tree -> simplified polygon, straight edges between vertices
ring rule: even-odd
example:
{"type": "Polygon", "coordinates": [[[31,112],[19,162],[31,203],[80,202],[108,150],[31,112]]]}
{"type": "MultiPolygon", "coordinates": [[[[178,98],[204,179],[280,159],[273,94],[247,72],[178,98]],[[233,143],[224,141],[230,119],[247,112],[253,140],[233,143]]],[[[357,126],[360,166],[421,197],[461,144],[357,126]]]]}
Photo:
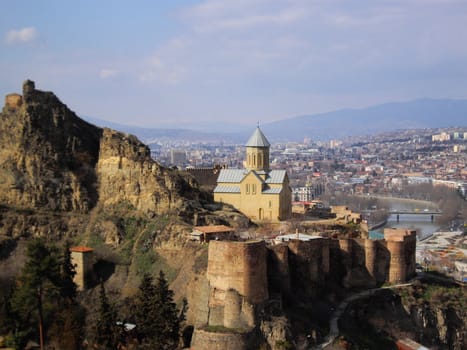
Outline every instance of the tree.
{"type": "Polygon", "coordinates": [[[46,319],[52,308],[47,305],[56,303],[59,294],[61,282],[60,267],[60,261],[58,251],[55,246],[49,246],[41,239],[35,239],[28,245],[26,254],[27,260],[18,281],[11,300],[12,311],[17,321],[17,329],[26,336],[32,334],[32,324],[37,322],[38,328],[40,347],[44,350],[46,319]]]}
{"type": "Polygon", "coordinates": [[[180,312],[173,301],[174,292],[169,289],[168,283],[163,272],[161,270],[156,283],[154,285],[153,278],[148,274],[144,275],[137,295],[136,306],[136,315],[138,331],[142,348],[153,349],[176,349],[179,343],[180,331],[180,326],[185,319],[185,314],[187,306],[186,300],[184,300],[182,308],[180,312]]]}
{"type": "Polygon", "coordinates": [[[156,333],[156,329],[155,322],[153,322],[153,317],[148,317],[157,314],[157,303],[155,300],[155,295],[156,295],[154,282],[152,276],[146,272],[143,277],[141,282],[137,296],[136,305],[136,317],[138,330],[141,340],[145,338],[149,338],[149,335],[156,333]]]}
{"type": "Polygon", "coordinates": [[[159,308],[159,315],[160,323],[159,327],[160,343],[162,349],[173,349],[177,347],[179,339],[180,325],[178,311],[176,305],[173,301],[174,292],[169,288],[164,272],[160,271],[156,286],[156,297],[158,298],[159,308]]]}
{"type": "Polygon", "coordinates": [[[54,321],[49,328],[49,333],[51,345],[61,349],[79,349],[82,342],[83,330],[85,322],[85,310],[80,304],[76,302],[77,291],[77,287],[74,281],[74,277],[76,274],[75,267],[72,263],[71,257],[70,246],[68,242],[66,242],[63,249],[60,265],[60,296],[58,304],[58,308],[54,314],[54,321]]]}
{"type": "Polygon", "coordinates": [[[76,274],[75,265],[72,264],[70,246],[69,242],[66,242],[63,253],[63,259],[61,269],[61,296],[68,300],[70,302],[74,302],[76,297],[77,291],[77,287],[74,281],[74,277],[76,274]]]}
{"type": "Polygon", "coordinates": [[[117,317],[116,312],[114,306],[110,303],[106,294],[106,293],[103,281],[100,285],[99,304],[98,317],[96,327],[96,340],[99,345],[104,349],[109,350],[117,348],[118,338],[117,321],[117,317]]]}

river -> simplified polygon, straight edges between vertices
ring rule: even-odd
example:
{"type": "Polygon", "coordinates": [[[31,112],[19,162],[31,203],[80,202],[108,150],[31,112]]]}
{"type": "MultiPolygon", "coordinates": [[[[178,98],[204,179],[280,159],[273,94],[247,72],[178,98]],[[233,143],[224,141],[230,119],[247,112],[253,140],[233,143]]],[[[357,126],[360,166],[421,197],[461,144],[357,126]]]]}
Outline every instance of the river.
{"type": "Polygon", "coordinates": [[[419,214],[399,214],[399,222],[397,219],[397,215],[391,214],[388,219],[386,225],[375,231],[382,232],[384,228],[392,227],[399,228],[403,228],[416,229],[420,240],[429,236],[440,229],[440,226],[436,222],[436,215],[433,223],[430,214],[423,214],[424,210],[437,210],[436,205],[432,203],[424,201],[411,200],[394,198],[384,198],[384,200],[391,211],[419,211],[419,214]]]}
{"type": "Polygon", "coordinates": [[[382,232],[384,228],[392,227],[397,228],[403,228],[416,229],[418,234],[419,240],[427,237],[439,230],[440,226],[436,224],[436,221],[431,223],[431,215],[416,214],[399,214],[399,223],[397,220],[397,215],[393,214],[388,217],[387,224],[376,231],[382,232]]]}

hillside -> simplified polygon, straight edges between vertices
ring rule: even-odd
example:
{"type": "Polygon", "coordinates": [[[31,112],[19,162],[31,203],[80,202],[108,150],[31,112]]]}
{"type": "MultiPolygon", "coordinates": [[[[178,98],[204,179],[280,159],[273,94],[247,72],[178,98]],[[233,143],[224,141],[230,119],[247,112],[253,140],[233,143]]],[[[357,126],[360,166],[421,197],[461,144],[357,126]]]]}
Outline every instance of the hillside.
{"type": "Polygon", "coordinates": [[[33,81],[25,81],[22,94],[7,94],[5,105],[0,115],[0,280],[2,286],[1,297],[21,269],[24,258],[24,247],[31,238],[40,237],[61,244],[66,240],[77,245],[88,245],[95,249],[95,281],[104,280],[111,291],[117,291],[122,298],[134,293],[142,274],[146,272],[157,274],[161,268],[177,287],[177,299],[187,295],[187,288],[205,263],[204,250],[198,245],[190,245],[187,238],[196,217],[196,224],[223,224],[248,227],[250,220],[231,208],[213,204],[209,195],[201,191],[192,177],[185,173],[163,167],[151,158],[149,148],[134,136],[106,128],[100,128],[82,120],[52,93],[37,90],[33,81]]]}

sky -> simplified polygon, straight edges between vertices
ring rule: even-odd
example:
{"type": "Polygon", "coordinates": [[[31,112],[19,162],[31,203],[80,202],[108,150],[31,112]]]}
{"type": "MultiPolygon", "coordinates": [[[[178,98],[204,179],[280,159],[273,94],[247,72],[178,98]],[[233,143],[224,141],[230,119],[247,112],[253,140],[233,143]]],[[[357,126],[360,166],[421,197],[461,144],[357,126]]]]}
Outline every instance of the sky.
{"type": "Polygon", "coordinates": [[[292,117],[349,108],[362,108],[381,103],[426,98],[467,98],[467,0],[218,0],[78,1],[46,0],[36,1],[16,0],[4,3],[0,16],[0,94],[20,92],[23,80],[32,79],[40,90],[52,91],[77,114],[129,125],[153,127],[190,127],[212,123],[254,125],[292,117]]]}

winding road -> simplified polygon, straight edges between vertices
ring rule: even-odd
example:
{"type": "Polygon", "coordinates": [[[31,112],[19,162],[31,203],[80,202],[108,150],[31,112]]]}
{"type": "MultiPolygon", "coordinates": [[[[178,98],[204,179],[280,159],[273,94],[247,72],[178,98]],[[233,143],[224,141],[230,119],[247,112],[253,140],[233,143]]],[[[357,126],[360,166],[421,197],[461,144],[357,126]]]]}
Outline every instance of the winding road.
{"type": "Polygon", "coordinates": [[[309,350],[316,350],[323,349],[328,346],[332,344],[339,335],[338,321],[350,303],[356,300],[370,296],[381,290],[388,289],[394,289],[407,287],[412,285],[415,280],[420,278],[423,276],[417,276],[415,279],[407,283],[398,284],[394,285],[371,289],[359,292],[351,295],[346,298],[338,305],[331,318],[329,324],[330,332],[326,337],[324,342],[320,344],[308,347],[309,350]]]}
{"type": "Polygon", "coordinates": [[[417,280],[424,278],[428,278],[443,282],[453,283],[462,286],[462,284],[452,279],[421,272],[409,282],[376,288],[363,291],[350,295],[339,304],[333,314],[329,322],[330,333],[326,336],[325,341],[320,344],[308,347],[307,350],[318,350],[323,349],[332,344],[339,335],[338,321],[350,303],[356,300],[370,296],[381,290],[403,288],[410,286],[417,280]]]}

